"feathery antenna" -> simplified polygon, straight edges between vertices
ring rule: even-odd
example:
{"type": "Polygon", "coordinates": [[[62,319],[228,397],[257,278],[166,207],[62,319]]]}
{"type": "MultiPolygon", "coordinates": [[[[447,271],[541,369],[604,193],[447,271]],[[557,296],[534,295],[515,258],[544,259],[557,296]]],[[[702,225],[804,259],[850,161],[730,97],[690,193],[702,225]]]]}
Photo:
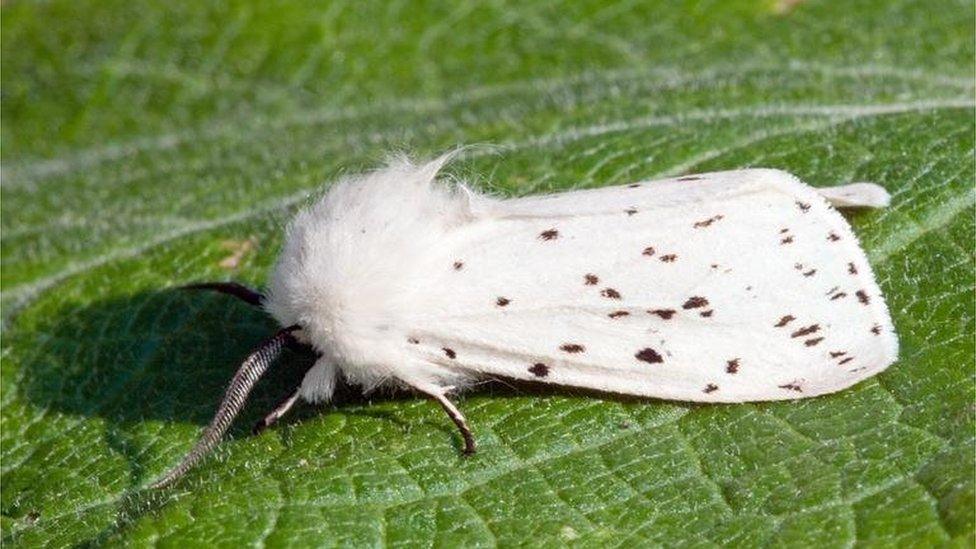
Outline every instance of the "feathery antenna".
{"type": "Polygon", "coordinates": [[[297,324],[280,330],[246,358],[235,374],[214,417],[195,446],[178,465],[149,487],[155,489],[165,487],[179,479],[198,462],[215,448],[241,409],[254,386],[287,344],[294,339],[290,333],[300,328],[297,324]]]}
{"type": "Polygon", "coordinates": [[[179,289],[194,290],[210,290],[215,291],[233,296],[252,305],[260,306],[266,297],[263,294],[244,285],[234,282],[207,282],[203,283],[196,283],[180,286],[179,289]]]}

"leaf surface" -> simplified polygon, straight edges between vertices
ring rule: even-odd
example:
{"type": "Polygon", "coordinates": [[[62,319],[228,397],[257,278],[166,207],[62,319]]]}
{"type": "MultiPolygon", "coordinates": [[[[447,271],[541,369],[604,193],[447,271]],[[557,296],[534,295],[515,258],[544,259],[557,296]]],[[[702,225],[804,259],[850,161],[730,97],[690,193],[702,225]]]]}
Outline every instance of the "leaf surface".
{"type": "Polygon", "coordinates": [[[840,5],[826,1],[381,3],[100,1],[5,2],[2,8],[2,300],[2,536],[12,546],[99,544],[152,545],[583,545],[759,545],[972,546],[974,534],[974,66],[972,2],[867,1],[840,5]],[[189,281],[226,278],[261,286],[280,244],[283,225],[299,205],[337,175],[374,166],[391,150],[429,157],[459,144],[493,144],[471,149],[451,171],[490,192],[513,196],[624,183],[683,173],[757,166],[784,168],[814,185],[875,180],[893,193],[892,208],[850,215],[887,297],[901,341],[901,360],[883,374],[839,394],[795,402],[710,406],[598,396],[570,390],[488,384],[459,400],[481,443],[479,455],[463,460],[454,428],[435,404],[406,395],[343,393],[334,407],[303,407],[283,424],[253,438],[246,429],[297,382],[308,359],[289,354],[261,386],[222,448],[176,488],[154,494],[141,490],[191,447],[243,355],[276,327],[265,315],[224,297],[169,290],[189,281]]]}

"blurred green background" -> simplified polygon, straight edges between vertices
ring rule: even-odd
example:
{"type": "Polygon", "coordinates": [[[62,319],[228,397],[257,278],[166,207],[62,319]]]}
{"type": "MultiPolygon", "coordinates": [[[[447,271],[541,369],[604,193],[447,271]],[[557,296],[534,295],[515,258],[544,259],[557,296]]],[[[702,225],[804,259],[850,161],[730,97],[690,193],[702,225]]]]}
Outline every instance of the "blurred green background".
{"type": "Polygon", "coordinates": [[[274,2],[12,1],[2,3],[2,185],[0,189],[0,295],[3,319],[0,389],[0,525],[4,545],[266,546],[397,545],[960,546],[974,545],[974,48],[973,2],[739,0],[687,2],[274,2]],[[840,394],[804,401],[753,405],[699,406],[488,384],[459,400],[482,444],[478,456],[461,460],[455,433],[436,405],[407,395],[342,396],[333,407],[304,407],[281,425],[254,438],[246,430],[300,375],[303,357],[288,355],[259,391],[223,448],[176,488],[156,494],[140,490],[182,456],[207,422],[236,364],[274,325],[261,313],[218,296],[187,295],[166,289],[189,280],[228,279],[262,285],[289,215],[336,175],[374,166],[393,150],[424,157],[472,142],[496,144],[495,153],[476,148],[450,170],[485,190],[510,196],[607,185],[691,172],[765,165],[790,170],[815,186],[870,179],[893,193],[892,208],[850,216],[879,277],[902,341],[902,359],[887,372],[840,394]]]}

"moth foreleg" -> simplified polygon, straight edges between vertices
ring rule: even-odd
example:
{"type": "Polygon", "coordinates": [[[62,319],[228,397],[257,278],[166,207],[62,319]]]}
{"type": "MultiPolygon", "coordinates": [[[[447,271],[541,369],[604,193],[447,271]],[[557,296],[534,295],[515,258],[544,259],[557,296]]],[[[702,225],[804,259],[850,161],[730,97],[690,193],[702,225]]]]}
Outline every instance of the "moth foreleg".
{"type": "Polygon", "coordinates": [[[255,423],[252,428],[252,434],[257,435],[267,428],[273,425],[290,410],[297,401],[299,397],[299,389],[297,389],[282,401],[267,415],[262,419],[255,423]]]}

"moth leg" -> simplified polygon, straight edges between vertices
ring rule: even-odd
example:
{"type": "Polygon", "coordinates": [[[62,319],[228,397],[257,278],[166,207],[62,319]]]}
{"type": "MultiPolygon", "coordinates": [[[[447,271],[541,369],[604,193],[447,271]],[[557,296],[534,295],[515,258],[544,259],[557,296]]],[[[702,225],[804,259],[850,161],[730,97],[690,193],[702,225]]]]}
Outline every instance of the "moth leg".
{"type": "Polygon", "coordinates": [[[300,391],[297,389],[282,401],[266,416],[262,419],[256,422],[252,428],[252,434],[257,435],[267,428],[273,425],[292,408],[299,398],[300,391]]]}
{"type": "Polygon", "coordinates": [[[424,388],[414,387],[419,391],[437,401],[457,427],[462,435],[464,442],[463,455],[470,455],[476,453],[476,443],[472,432],[464,416],[456,406],[449,400],[445,394],[447,389],[429,390],[424,388]]]}

